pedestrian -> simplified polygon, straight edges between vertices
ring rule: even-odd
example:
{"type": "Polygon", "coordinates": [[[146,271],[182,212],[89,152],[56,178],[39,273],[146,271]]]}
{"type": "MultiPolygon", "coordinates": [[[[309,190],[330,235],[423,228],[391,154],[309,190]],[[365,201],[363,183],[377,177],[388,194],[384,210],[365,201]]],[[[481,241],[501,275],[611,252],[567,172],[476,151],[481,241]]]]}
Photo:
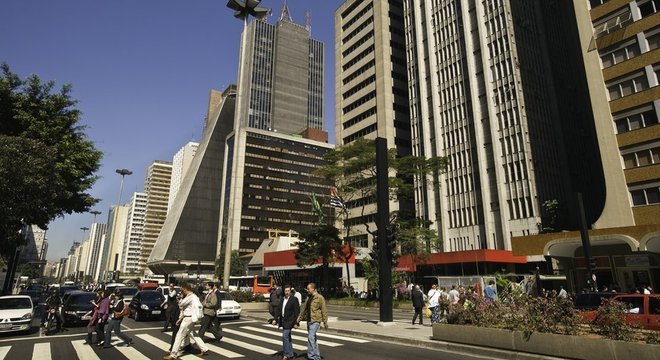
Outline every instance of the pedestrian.
{"type": "Polygon", "coordinates": [[[95,300],[91,300],[90,302],[93,306],[92,313],[87,325],[87,339],[85,344],[93,345],[92,335],[98,321],[98,315],[99,303],[102,297],[101,294],[102,290],[98,289],[96,293],[97,296],[95,300]]]}
{"type": "Polygon", "coordinates": [[[272,317],[272,319],[276,319],[278,315],[281,311],[280,305],[282,301],[282,290],[276,283],[270,291],[269,302],[269,311],[272,317]]]}
{"type": "Polygon", "coordinates": [[[201,319],[201,323],[199,331],[198,336],[203,339],[206,331],[210,331],[214,336],[217,342],[223,337],[217,330],[214,324],[217,313],[218,299],[213,286],[212,283],[206,283],[206,294],[202,302],[204,317],[201,319]]]}
{"type": "Polygon", "coordinates": [[[174,287],[174,283],[170,283],[168,287],[167,292],[165,295],[165,299],[161,305],[161,308],[165,308],[165,320],[164,327],[162,331],[164,332],[168,330],[168,325],[173,327],[177,319],[174,314],[177,310],[176,300],[178,292],[174,287]]]}
{"type": "Polygon", "coordinates": [[[104,348],[108,348],[112,347],[111,342],[111,335],[113,330],[117,336],[123,340],[127,347],[134,341],[125,334],[121,332],[121,323],[124,317],[128,315],[128,306],[125,305],[123,295],[119,289],[116,289],[110,303],[110,318],[106,327],[104,348]]]}
{"type": "Polygon", "coordinates": [[[423,317],[422,310],[424,306],[424,295],[421,291],[419,285],[415,285],[411,292],[411,297],[413,306],[415,313],[412,320],[412,325],[414,325],[417,318],[419,315],[419,324],[423,326],[423,317]]]}
{"type": "Polygon", "coordinates": [[[316,334],[321,324],[322,324],[326,330],[328,327],[328,317],[327,308],[324,297],[317,291],[315,283],[309,283],[307,286],[308,297],[298,316],[297,323],[301,321],[307,321],[308,339],[307,359],[321,360],[321,357],[316,334]]]}
{"type": "Polygon", "coordinates": [[[179,302],[180,314],[176,324],[180,326],[175,339],[170,355],[163,357],[164,360],[178,359],[183,353],[183,346],[186,341],[197,346],[201,351],[200,355],[203,356],[207,355],[209,350],[206,346],[203,340],[194,334],[194,324],[199,321],[198,308],[203,307],[197,295],[193,292],[192,287],[189,283],[184,283],[181,290],[183,297],[179,302]]]}
{"type": "Polygon", "coordinates": [[[488,286],[484,289],[485,299],[489,301],[493,301],[493,302],[497,300],[497,290],[495,286],[495,282],[494,280],[490,280],[488,286]]]}
{"type": "Polygon", "coordinates": [[[277,325],[283,329],[282,338],[283,345],[282,360],[290,360],[294,359],[295,355],[293,351],[291,332],[294,327],[298,327],[297,322],[298,317],[300,314],[300,304],[295,296],[292,296],[293,289],[289,285],[285,285],[284,290],[284,295],[281,306],[282,310],[277,319],[273,321],[273,325],[277,325]]]}
{"type": "Polygon", "coordinates": [[[97,315],[97,319],[95,329],[97,335],[96,340],[96,346],[103,346],[105,335],[105,326],[107,325],[109,316],[110,308],[110,299],[109,295],[106,291],[101,289],[98,293],[100,297],[100,300],[98,304],[97,315]]]}
{"type": "Polygon", "coordinates": [[[434,283],[428,293],[428,307],[431,312],[431,325],[439,321],[439,306],[440,292],[437,285],[434,283]]]}
{"type": "Polygon", "coordinates": [[[558,294],[558,298],[565,299],[568,297],[567,291],[565,290],[563,286],[560,286],[560,290],[558,294]]]}
{"type": "Polygon", "coordinates": [[[454,305],[458,303],[460,294],[458,290],[456,289],[456,285],[452,285],[451,289],[448,294],[449,296],[449,300],[450,304],[454,305]]]}
{"type": "Polygon", "coordinates": [[[648,285],[643,288],[643,294],[653,294],[652,286],[648,285]]]}
{"type": "Polygon", "coordinates": [[[299,306],[302,305],[302,296],[300,292],[296,291],[294,287],[291,287],[291,290],[292,294],[298,301],[299,306]]]}
{"type": "Polygon", "coordinates": [[[166,355],[169,355],[172,351],[172,349],[179,329],[179,325],[178,325],[176,320],[178,320],[180,313],[180,309],[178,305],[178,303],[181,297],[181,293],[179,291],[177,295],[175,298],[174,304],[174,308],[172,312],[175,319],[174,322],[171,327],[172,331],[171,339],[170,344],[170,348],[166,355]]]}

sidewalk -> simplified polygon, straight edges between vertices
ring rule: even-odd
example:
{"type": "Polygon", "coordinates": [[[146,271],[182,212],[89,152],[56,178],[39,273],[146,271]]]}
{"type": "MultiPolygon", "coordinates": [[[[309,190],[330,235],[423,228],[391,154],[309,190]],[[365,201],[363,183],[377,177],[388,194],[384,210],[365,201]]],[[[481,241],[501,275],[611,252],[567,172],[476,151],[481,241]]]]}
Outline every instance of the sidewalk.
{"type": "MultiPolygon", "coordinates": [[[[329,316],[329,327],[326,331],[322,328],[318,331],[341,335],[345,335],[403,345],[428,348],[483,357],[491,359],[558,359],[551,357],[541,357],[537,355],[520,353],[482,347],[432,340],[432,328],[430,324],[422,325],[412,325],[408,322],[395,321],[393,325],[379,325],[377,320],[353,320],[341,321],[329,316]]],[[[265,322],[272,316],[266,311],[253,311],[243,311],[242,316],[251,319],[265,322]]],[[[435,326],[442,326],[440,323],[435,326]]]]}

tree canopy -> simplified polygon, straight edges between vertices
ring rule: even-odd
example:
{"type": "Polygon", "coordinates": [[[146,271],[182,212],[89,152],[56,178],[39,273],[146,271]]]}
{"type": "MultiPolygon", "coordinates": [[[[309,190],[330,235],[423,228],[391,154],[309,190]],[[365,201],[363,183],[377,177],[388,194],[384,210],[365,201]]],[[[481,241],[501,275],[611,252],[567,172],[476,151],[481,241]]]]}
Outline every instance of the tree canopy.
{"type": "Polygon", "coordinates": [[[0,71],[0,186],[0,255],[7,255],[24,241],[19,232],[24,224],[34,224],[46,230],[50,221],[65,214],[86,212],[99,201],[88,193],[97,179],[96,172],[99,168],[102,154],[86,136],[84,131],[87,127],[79,125],[81,114],[75,107],[78,102],[70,97],[71,85],[65,85],[58,91],[54,91],[55,83],[51,81],[43,83],[37,75],[32,75],[23,80],[11,72],[7,64],[1,64],[0,71]]]}

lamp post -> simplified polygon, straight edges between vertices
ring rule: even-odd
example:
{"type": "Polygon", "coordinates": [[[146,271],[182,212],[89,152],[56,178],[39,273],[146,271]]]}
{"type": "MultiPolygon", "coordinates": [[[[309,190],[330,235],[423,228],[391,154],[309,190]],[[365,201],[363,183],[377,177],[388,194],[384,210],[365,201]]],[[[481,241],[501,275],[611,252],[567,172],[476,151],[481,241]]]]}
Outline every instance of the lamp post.
{"type": "Polygon", "coordinates": [[[97,216],[101,214],[102,212],[95,210],[89,212],[93,215],[94,215],[93,222],[94,224],[96,221],[97,216]]]}
{"type": "MultiPolygon", "coordinates": [[[[244,83],[245,74],[244,73],[244,63],[246,62],[245,53],[247,34],[247,22],[249,17],[252,16],[258,19],[263,19],[268,15],[269,9],[258,6],[262,0],[228,0],[227,7],[234,11],[234,17],[243,21],[243,31],[241,37],[241,52],[239,66],[239,73],[237,91],[237,99],[236,114],[238,114],[241,101],[241,87],[244,83]]],[[[231,256],[231,252],[232,248],[227,238],[225,245],[225,255],[223,273],[223,287],[228,288],[228,283],[230,274],[231,256]]],[[[240,137],[235,135],[235,142],[234,149],[240,148],[237,143],[240,137]]],[[[218,243],[218,251],[220,251],[220,247],[218,243]]],[[[238,115],[236,117],[239,122],[238,115]]]]}
{"type": "Polygon", "coordinates": [[[117,173],[122,176],[122,178],[120,186],[119,195],[117,204],[118,206],[121,204],[121,200],[123,188],[124,179],[126,175],[132,175],[133,172],[127,169],[116,169],[116,173],[117,173]]]}

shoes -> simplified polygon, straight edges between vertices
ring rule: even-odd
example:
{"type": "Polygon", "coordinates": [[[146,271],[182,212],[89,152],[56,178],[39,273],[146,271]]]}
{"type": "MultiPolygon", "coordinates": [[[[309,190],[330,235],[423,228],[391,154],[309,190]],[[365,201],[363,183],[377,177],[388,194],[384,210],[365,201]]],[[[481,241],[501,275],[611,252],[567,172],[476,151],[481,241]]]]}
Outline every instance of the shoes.
{"type": "Polygon", "coordinates": [[[129,340],[126,344],[127,347],[131,346],[133,343],[133,339],[131,338],[129,338],[129,340]]]}
{"type": "Polygon", "coordinates": [[[96,347],[100,347],[104,345],[104,342],[100,342],[94,345],[98,346],[96,347]]]}
{"type": "Polygon", "coordinates": [[[206,350],[208,351],[204,351],[198,354],[197,356],[201,357],[209,355],[208,352],[210,351],[206,350]]]}
{"type": "Polygon", "coordinates": [[[173,357],[170,355],[166,355],[168,356],[164,356],[163,359],[164,360],[172,360],[177,359],[173,357]]]}

